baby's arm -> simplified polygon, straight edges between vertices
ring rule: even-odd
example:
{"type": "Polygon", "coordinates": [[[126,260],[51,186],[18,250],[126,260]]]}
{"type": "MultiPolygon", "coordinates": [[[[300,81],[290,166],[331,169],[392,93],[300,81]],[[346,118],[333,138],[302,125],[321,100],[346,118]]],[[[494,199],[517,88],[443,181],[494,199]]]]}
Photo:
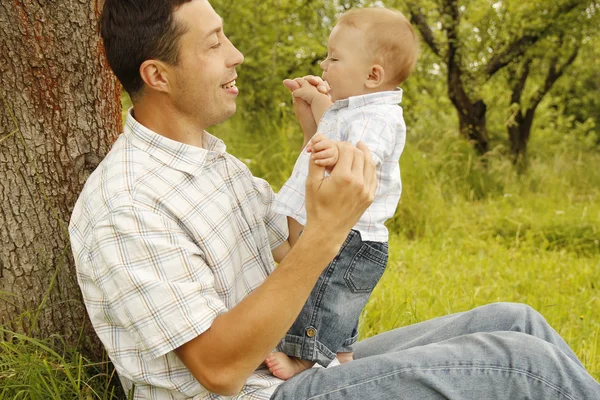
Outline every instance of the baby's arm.
{"type": "Polygon", "coordinates": [[[303,100],[311,106],[311,110],[315,121],[318,125],[318,123],[327,109],[333,104],[329,96],[320,92],[316,87],[302,78],[296,78],[295,81],[301,86],[292,92],[295,98],[299,98],[303,100]]]}
{"type": "Polygon", "coordinates": [[[329,170],[335,166],[338,160],[339,150],[335,142],[321,134],[316,134],[313,138],[307,150],[309,152],[313,152],[313,158],[316,164],[325,167],[329,170]]]}
{"type": "Polygon", "coordinates": [[[305,227],[299,223],[294,219],[290,217],[287,217],[288,227],[289,233],[288,240],[284,242],[276,248],[272,250],[273,257],[276,262],[279,263],[283,260],[299,238],[300,234],[305,227]]]}

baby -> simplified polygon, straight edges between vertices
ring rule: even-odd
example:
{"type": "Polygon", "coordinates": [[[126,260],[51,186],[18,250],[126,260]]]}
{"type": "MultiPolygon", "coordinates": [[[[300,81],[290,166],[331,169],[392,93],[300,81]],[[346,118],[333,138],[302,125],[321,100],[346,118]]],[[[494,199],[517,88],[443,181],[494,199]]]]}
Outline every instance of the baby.
{"type": "Polygon", "coordinates": [[[272,373],[282,379],[288,379],[318,363],[325,367],[336,357],[342,363],[352,360],[353,351],[352,346],[356,341],[359,316],[375,286],[383,274],[388,258],[388,232],[384,222],[393,216],[401,194],[399,159],[405,143],[406,130],[401,107],[402,90],[397,87],[408,78],[415,66],[418,52],[418,41],[411,24],[400,12],[383,8],[352,9],[341,16],[329,37],[327,59],[321,63],[323,79],[331,87],[327,96],[303,79],[285,83],[289,87],[296,87],[292,96],[309,104],[318,127],[317,132],[299,156],[291,176],[277,195],[275,211],[286,215],[290,219],[290,238],[297,237],[306,221],[305,202],[305,186],[311,154],[316,163],[329,169],[335,168],[339,152],[334,141],[345,141],[354,144],[361,141],[369,147],[376,165],[378,186],[374,201],[351,231],[338,254],[321,275],[303,309],[283,341],[282,352],[274,352],[265,361],[272,373]]]}

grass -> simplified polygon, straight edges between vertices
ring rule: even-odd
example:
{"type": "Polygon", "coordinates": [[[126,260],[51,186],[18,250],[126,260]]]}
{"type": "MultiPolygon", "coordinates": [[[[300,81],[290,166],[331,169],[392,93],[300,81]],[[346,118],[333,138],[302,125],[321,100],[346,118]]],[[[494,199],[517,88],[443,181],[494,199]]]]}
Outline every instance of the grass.
{"type": "Polygon", "coordinates": [[[58,399],[109,400],[122,398],[117,382],[118,378],[109,362],[92,363],[75,351],[64,349],[64,344],[59,337],[54,337],[47,340],[39,340],[30,338],[0,329],[0,334],[11,339],[0,342],[0,400],[23,400],[28,399],[37,400],[58,399]]]}
{"type": "MultiPolygon", "coordinates": [[[[593,376],[600,380],[600,169],[600,155],[597,148],[590,148],[559,132],[538,132],[545,141],[531,142],[530,165],[526,174],[516,173],[499,145],[481,161],[466,143],[452,132],[437,128],[443,123],[425,121],[410,130],[407,147],[402,157],[403,196],[395,216],[388,224],[391,233],[389,267],[362,314],[360,329],[363,338],[394,328],[497,301],[513,301],[527,303],[542,313],[571,346],[593,376]]],[[[0,342],[0,399],[111,399],[120,397],[115,388],[117,380],[108,363],[93,364],[74,351],[63,350],[58,337],[43,342],[14,334],[11,341],[0,342]]],[[[239,115],[211,131],[227,143],[229,152],[246,162],[256,176],[265,177],[277,190],[290,173],[302,141],[294,122],[284,111],[277,119],[256,115],[250,128],[239,115]]]]}

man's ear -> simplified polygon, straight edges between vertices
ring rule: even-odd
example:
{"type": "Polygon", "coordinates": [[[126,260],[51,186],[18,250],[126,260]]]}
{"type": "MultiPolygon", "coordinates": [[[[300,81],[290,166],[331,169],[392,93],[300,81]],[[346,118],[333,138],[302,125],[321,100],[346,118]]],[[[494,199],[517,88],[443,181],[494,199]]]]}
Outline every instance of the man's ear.
{"type": "Polygon", "coordinates": [[[365,83],[365,86],[370,89],[374,89],[380,87],[385,81],[385,72],[383,67],[378,64],[372,65],[372,67],[368,77],[365,83]]]}
{"type": "Polygon", "coordinates": [[[148,88],[162,92],[168,92],[170,88],[169,73],[170,70],[166,64],[157,60],[146,60],[141,64],[139,72],[142,79],[148,88]]]}

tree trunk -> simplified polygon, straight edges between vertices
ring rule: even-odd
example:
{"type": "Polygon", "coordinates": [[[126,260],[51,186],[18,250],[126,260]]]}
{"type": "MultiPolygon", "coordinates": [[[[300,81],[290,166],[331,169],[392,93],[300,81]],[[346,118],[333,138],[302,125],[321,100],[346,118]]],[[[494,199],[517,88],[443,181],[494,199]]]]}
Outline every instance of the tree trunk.
{"type": "Polygon", "coordinates": [[[475,147],[479,154],[485,154],[489,149],[489,142],[486,123],[486,105],[482,100],[478,100],[473,103],[467,95],[464,89],[458,72],[454,72],[458,69],[453,63],[448,63],[449,72],[448,77],[448,95],[457,111],[459,119],[459,129],[462,136],[468,140],[474,143],[475,147]]]}
{"type": "Polygon", "coordinates": [[[526,169],[527,163],[527,146],[530,135],[535,113],[535,109],[530,109],[523,115],[522,111],[518,111],[515,116],[514,121],[509,124],[507,128],[510,142],[510,148],[513,164],[518,167],[518,170],[523,171],[526,169]]]}
{"type": "Polygon", "coordinates": [[[485,154],[489,149],[489,142],[486,121],[486,104],[481,100],[479,100],[466,109],[458,109],[459,123],[459,127],[461,135],[473,143],[479,154],[485,154]]]}
{"type": "Polygon", "coordinates": [[[67,229],[73,206],[86,179],[109,149],[121,128],[120,89],[105,60],[97,22],[103,0],[79,1],[13,0],[0,3],[0,168],[0,325],[40,338],[55,334],[63,336],[68,346],[77,345],[93,357],[99,354],[99,342],[90,327],[77,283],[67,229]]]}
{"type": "Polygon", "coordinates": [[[444,25],[448,41],[448,47],[446,64],[448,69],[447,75],[448,93],[450,99],[457,110],[459,118],[459,128],[461,135],[473,143],[479,154],[485,154],[489,148],[489,142],[486,124],[486,114],[487,108],[483,100],[479,99],[472,101],[467,92],[463,80],[464,74],[460,52],[462,45],[458,35],[458,29],[460,21],[460,14],[457,0],[447,0],[445,4],[445,12],[449,19],[444,25]]]}

